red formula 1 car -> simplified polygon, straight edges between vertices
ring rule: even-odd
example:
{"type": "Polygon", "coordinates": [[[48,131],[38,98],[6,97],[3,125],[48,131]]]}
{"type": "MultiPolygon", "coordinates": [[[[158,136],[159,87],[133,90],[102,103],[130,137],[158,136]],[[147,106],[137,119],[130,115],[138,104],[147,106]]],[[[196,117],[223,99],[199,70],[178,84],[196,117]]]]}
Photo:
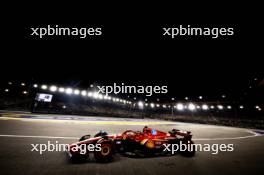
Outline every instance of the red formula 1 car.
{"type": "MultiPolygon", "coordinates": [[[[167,133],[150,128],[145,126],[142,131],[136,131],[128,130],[120,134],[109,135],[105,132],[101,131],[94,136],[95,137],[90,137],[90,135],[86,135],[80,138],[79,142],[74,143],[70,145],[67,150],[70,157],[74,160],[81,160],[85,159],[89,157],[89,153],[93,153],[96,161],[101,162],[107,162],[111,161],[114,153],[119,153],[130,156],[143,156],[166,155],[171,155],[171,147],[169,148],[170,144],[171,145],[185,144],[187,148],[187,146],[192,146],[193,144],[191,132],[187,131],[182,131],[173,129],[167,133]],[[89,150],[88,148],[94,148],[89,150]]],[[[186,149],[186,150],[179,152],[185,156],[194,156],[196,150],[192,149],[190,150],[186,149]]]]}

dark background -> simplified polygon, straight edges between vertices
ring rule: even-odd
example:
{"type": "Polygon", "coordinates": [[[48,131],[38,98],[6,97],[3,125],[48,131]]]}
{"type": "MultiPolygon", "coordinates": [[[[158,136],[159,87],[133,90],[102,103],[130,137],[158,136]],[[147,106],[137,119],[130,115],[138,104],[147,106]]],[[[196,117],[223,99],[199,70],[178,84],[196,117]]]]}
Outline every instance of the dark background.
{"type": "Polygon", "coordinates": [[[111,3],[102,2],[97,4],[80,2],[76,4],[65,2],[43,2],[39,3],[33,2],[7,5],[7,10],[2,12],[4,17],[1,29],[2,37],[2,52],[1,75],[2,83],[11,80],[20,81],[20,80],[62,84],[84,87],[92,83],[97,83],[101,84],[115,82],[124,82],[130,85],[144,85],[153,84],[169,86],[169,96],[193,96],[204,95],[217,97],[227,93],[236,98],[248,92],[248,87],[252,85],[257,86],[263,77],[261,46],[263,34],[261,32],[261,13],[258,4],[249,4],[224,2],[212,4],[211,2],[185,4],[178,2],[163,2],[158,4],[153,2],[135,3],[125,3],[121,2],[111,3]],[[30,27],[43,27],[49,24],[70,27],[102,27],[103,35],[99,37],[90,37],[83,39],[64,37],[52,37],[40,39],[30,36],[30,27]],[[179,37],[172,39],[162,36],[162,28],[177,26],[181,24],[196,27],[233,27],[235,32],[234,36],[213,39],[209,37],[179,37]],[[257,82],[252,81],[257,78],[257,82]]]}

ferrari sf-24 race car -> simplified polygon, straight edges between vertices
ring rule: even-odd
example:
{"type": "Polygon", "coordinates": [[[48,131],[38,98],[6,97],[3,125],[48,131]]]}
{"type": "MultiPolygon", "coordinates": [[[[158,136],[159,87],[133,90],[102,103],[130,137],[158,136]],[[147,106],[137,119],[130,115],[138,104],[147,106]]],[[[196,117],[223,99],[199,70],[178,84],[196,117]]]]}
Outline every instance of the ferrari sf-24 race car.
{"type": "MultiPolygon", "coordinates": [[[[90,153],[94,153],[94,157],[97,162],[108,162],[112,160],[115,153],[118,153],[129,156],[142,157],[160,155],[172,155],[168,148],[167,150],[168,145],[173,145],[184,144],[189,147],[194,144],[192,140],[192,135],[190,131],[182,131],[174,129],[168,132],[164,132],[150,128],[145,126],[142,131],[136,131],[128,130],[120,134],[108,135],[105,131],[101,131],[93,137],[89,135],[85,135],[80,138],[78,142],[69,145],[67,151],[69,155],[72,160],[83,160],[88,158],[90,153]],[[81,152],[80,145],[87,145],[92,146],[99,149],[92,151],[88,151],[84,153],[81,152]],[[96,147],[99,145],[101,147],[96,147]]],[[[196,150],[192,149],[187,149],[183,151],[178,151],[184,156],[194,156],[196,150]]]]}

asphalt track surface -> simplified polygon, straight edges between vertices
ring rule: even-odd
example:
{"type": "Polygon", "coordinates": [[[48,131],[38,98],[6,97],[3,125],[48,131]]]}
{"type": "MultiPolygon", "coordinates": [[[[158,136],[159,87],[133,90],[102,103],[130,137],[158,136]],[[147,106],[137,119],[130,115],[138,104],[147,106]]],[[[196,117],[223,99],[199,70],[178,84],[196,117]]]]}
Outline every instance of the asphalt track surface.
{"type": "Polygon", "coordinates": [[[19,174],[36,175],[81,175],[85,174],[98,175],[118,175],[122,174],[129,175],[141,175],[182,174],[186,175],[193,174],[197,175],[212,174],[251,174],[263,174],[264,166],[264,136],[259,132],[247,129],[197,124],[164,121],[145,119],[135,119],[99,117],[91,117],[52,115],[19,114],[9,113],[0,115],[0,175],[15,175],[19,174]],[[198,151],[195,157],[189,158],[178,155],[162,157],[142,158],[132,158],[119,155],[115,155],[113,162],[103,164],[97,163],[92,157],[88,162],[82,163],[74,163],[70,162],[65,152],[45,152],[41,155],[37,151],[31,152],[32,147],[31,144],[44,144],[48,142],[71,143],[77,141],[80,136],[87,134],[94,134],[101,130],[105,130],[109,133],[121,133],[125,130],[129,129],[136,130],[141,130],[144,125],[165,131],[169,131],[173,128],[192,131],[195,143],[208,144],[234,144],[234,151],[230,152],[220,152],[216,155],[211,152],[198,151]]]}

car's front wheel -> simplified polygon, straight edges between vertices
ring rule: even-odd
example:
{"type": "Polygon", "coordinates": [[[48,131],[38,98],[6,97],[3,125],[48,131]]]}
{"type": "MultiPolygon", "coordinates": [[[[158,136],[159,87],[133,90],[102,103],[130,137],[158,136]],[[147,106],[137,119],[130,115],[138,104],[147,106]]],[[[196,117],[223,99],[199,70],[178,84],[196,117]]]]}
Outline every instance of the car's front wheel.
{"type": "Polygon", "coordinates": [[[114,150],[112,141],[107,139],[102,139],[97,142],[97,144],[98,144],[102,145],[100,147],[101,149],[97,151],[97,149],[94,153],[94,157],[97,162],[110,162],[113,158],[113,152],[114,150]]]}

